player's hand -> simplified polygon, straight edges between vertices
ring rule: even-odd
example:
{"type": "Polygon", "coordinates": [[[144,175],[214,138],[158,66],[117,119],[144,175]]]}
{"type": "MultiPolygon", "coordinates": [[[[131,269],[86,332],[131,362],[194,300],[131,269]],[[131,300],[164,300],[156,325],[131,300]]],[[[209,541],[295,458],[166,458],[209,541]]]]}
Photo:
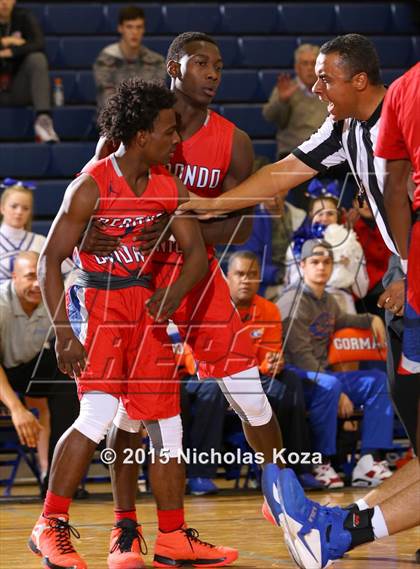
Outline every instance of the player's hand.
{"type": "Polygon", "coordinates": [[[11,411],[11,418],[19,438],[21,444],[25,445],[32,448],[36,447],[40,431],[41,431],[42,427],[39,422],[33,414],[21,404],[16,410],[11,411]]]}
{"type": "Polygon", "coordinates": [[[297,82],[292,79],[289,74],[279,74],[276,85],[279,98],[282,101],[286,101],[290,99],[293,94],[297,91],[298,87],[297,82]]]}
{"type": "Polygon", "coordinates": [[[227,213],[226,212],[217,208],[217,204],[215,198],[207,198],[195,197],[177,207],[177,214],[194,211],[197,215],[198,219],[210,219],[227,213]]]}
{"type": "Polygon", "coordinates": [[[372,331],[379,348],[380,347],[384,347],[386,344],[386,335],[384,322],[382,320],[377,314],[372,318],[371,325],[372,331]]]}
{"type": "Polygon", "coordinates": [[[10,48],[0,49],[0,58],[6,58],[8,59],[13,57],[13,53],[11,49],[10,48]]]}
{"type": "Polygon", "coordinates": [[[148,226],[143,228],[140,235],[136,236],[134,239],[143,255],[147,255],[152,252],[157,242],[161,243],[167,241],[171,235],[170,226],[170,216],[167,214],[163,214],[158,219],[148,226]]]}
{"type": "Polygon", "coordinates": [[[146,303],[146,308],[150,316],[158,323],[164,322],[169,319],[179,306],[182,298],[182,294],[179,294],[175,286],[169,286],[171,287],[157,289],[153,295],[146,303]]]}
{"type": "Polygon", "coordinates": [[[349,398],[345,393],[341,393],[340,396],[338,404],[338,416],[343,419],[345,419],[352,416],[354,412],[354,407],[352,402],[349,398]]]}
{"type": "Polygon", "coordinates": [[[405,282],[403,278],[390,284],[380,296],[377,303],[378,307],[387,309],[394,314],[398,316],[402,316],[404,311],[405,291],[405,282]]]}
{"type": "Polygon", "coordinates": [[[73,378],[78,378],[86,367],[87,359],[87,354],[84,347],[72,332],[67,329],[58,329],[56,337],[55,348],[57,359],[57,364],[61,372],[73,378]]]}
{"type": "Polygon", "coordinates": [[[284,366],[284,358],[282,352],[270,352],[266,354],[266,360],[268,364],[268,370],[271,375],[278,375],[283,370],[284,366]]]}
{"type": "Polygon", "coordinates": [[[105,256],[109,255],[118,248],[121,242],[120,238],[108,235],[104,233],[104,224],[95,220],[90,226],[82,240],[81,249],[86,252],[100,256],[105,256]]]}

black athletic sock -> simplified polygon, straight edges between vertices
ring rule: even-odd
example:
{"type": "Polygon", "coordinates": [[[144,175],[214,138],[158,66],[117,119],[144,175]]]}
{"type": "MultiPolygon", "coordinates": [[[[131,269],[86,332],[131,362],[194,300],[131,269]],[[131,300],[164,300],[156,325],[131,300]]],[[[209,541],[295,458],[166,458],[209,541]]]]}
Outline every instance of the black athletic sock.
{"type": "Polygon", "coordinates": [[[350,549],[362,544],[374,541],[374,535],[372,523],[372,518],[375,510],[372,508],[366,510],[360,511],[354,503],[350,506],[355,506],[357,509],[348,507],[349,513],[344,522],[344,528],[350,531],[352,540],[350,549]]]}

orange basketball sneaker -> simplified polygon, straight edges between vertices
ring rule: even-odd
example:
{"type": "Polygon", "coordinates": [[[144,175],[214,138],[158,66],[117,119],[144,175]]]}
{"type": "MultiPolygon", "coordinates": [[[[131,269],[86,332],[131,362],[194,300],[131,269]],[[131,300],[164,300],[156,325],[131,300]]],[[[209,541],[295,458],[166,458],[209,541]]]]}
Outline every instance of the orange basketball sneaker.
{"type": "Polygon", "coordinates": [[[47,517],[41,514],[32,531],[28,544],[31,551],[42,558],[43,563],[45,567],[53,569],[87,569],[87,564],[78,554],[75,550],[71,542],[70,534],[77,538],[81,537],[79,532],[67,522],[69,518],[67,514],[54,515],[47,517]]]}
{"type": "Polygon", "coordinates": [[[196,567],[218,567],[228,565],[237,559],[238,555],[238,551],[232,548],[220,546],[215,546],[199,539],[199,535],[197,530],[184,526],[181,529],[166,533],[159,531],[156,539],[153,566],[162,568],[169,567],[180,567],[187,564],[196,567]]]}
{"type": "Polygon", "coordinates": [[[108,569],[143,569],[145,565],[141,554],[147,554],[147,547],[141,531],[141,526],[131,519],[124,518],[115,525],[111,531],[110,546],[110,551],[108,557],[108,569]]]}

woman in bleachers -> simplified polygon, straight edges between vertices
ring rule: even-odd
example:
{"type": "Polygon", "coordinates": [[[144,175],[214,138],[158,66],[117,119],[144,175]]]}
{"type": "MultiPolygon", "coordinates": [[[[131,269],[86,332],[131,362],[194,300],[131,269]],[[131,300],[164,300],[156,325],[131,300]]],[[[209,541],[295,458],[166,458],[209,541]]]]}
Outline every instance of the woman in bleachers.
{"type": "MultiPolygon", "coordinates": [[[[33,192],[36,188],[35,183],[19,181],[11,178],[5,178],[0,187],[3,191],[0,198],[0,212],[1,216],[0,233],[0,283],[12,277],[15,256],[21,251],[32,251],[40,253],[46,239],[43,235],[30,232],[33,212],[33,192]]],[[[73,266],[70,260],[66,260],[62,267],[63,274],[68,275],[71,271],[73,266]]]]}
{"type": "Polygon", "coordinates": [[[27,183],[9,178],[6,178],[0,187],[4,190],[1,196],[0,201],[1,224],[0,227],[0,282],[11,278],[13,270],[14,260],[17,254],[22,251],[33,251],[40,253],[46,238],[42,235],[33,233],[30,230],[32,218],[33,206],[33,190],[35,190],[35,185],[31,183],[27,183]]]}
{"type": "Polygon", "coordinates": [[[341,221],[342,215],[338,207],[340,189],[337,182],[332,182],[326,186],[316,179],[311,182],[308,188],[308,192],[311,199],[307,218],[295,235],[286,255],[286,263],[287,267],[285,281],[288,286],[296,284],[301,278],[299,267],[300,255],[303,243],[308,239],[319,238],[325,239],[333,248],[334,256],[334,269],[327,288],[328,292],[332,293],[342,310],[348,313],[356,313],[354,298],[363,298],[368,291],[369,283],[364,253],[356,234],[349,225],[341,221]]]}

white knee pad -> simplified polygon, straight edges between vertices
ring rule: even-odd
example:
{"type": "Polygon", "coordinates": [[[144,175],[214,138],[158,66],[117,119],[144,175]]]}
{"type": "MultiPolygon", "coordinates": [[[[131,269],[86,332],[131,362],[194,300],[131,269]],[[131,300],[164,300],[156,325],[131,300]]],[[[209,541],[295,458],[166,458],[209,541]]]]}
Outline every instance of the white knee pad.
{"type": "Polygon", "coordinates": [[[99,444],[106,435],[116,413],[119,400],[111,395],[103,392],[89,392],[83,394],[80,404],[80,413],[73,425],[74,428],[93,441],[99,444]]]}
{"type": "Polygon", "coordinates": [[[129,417],[123,404],[120,399],[117,412],[114,418],[113,423],[116,427],[127,432],[132,433],[139,433],[141,425],[141,420],[134,420],[129,417]]]}
{"type": "Polygon", "coordinates": [[[262,426],[268,423],[272,417],[272,409],[263,389],[257,366],[225,378],[219,381],[220,387],[231,406],[238,415],[242,421],[253,426],[262,426]]]}
{"type": "Polygon", "coordinates": [[[178,458],[182,451],[182,424],[180,415],[169,418],[149,421],[143,421],[144,424],[150,439],[150,448],[154,450],[156,457],[159,457],[162,450],[164,455],[173,458],[178,458]]]}

